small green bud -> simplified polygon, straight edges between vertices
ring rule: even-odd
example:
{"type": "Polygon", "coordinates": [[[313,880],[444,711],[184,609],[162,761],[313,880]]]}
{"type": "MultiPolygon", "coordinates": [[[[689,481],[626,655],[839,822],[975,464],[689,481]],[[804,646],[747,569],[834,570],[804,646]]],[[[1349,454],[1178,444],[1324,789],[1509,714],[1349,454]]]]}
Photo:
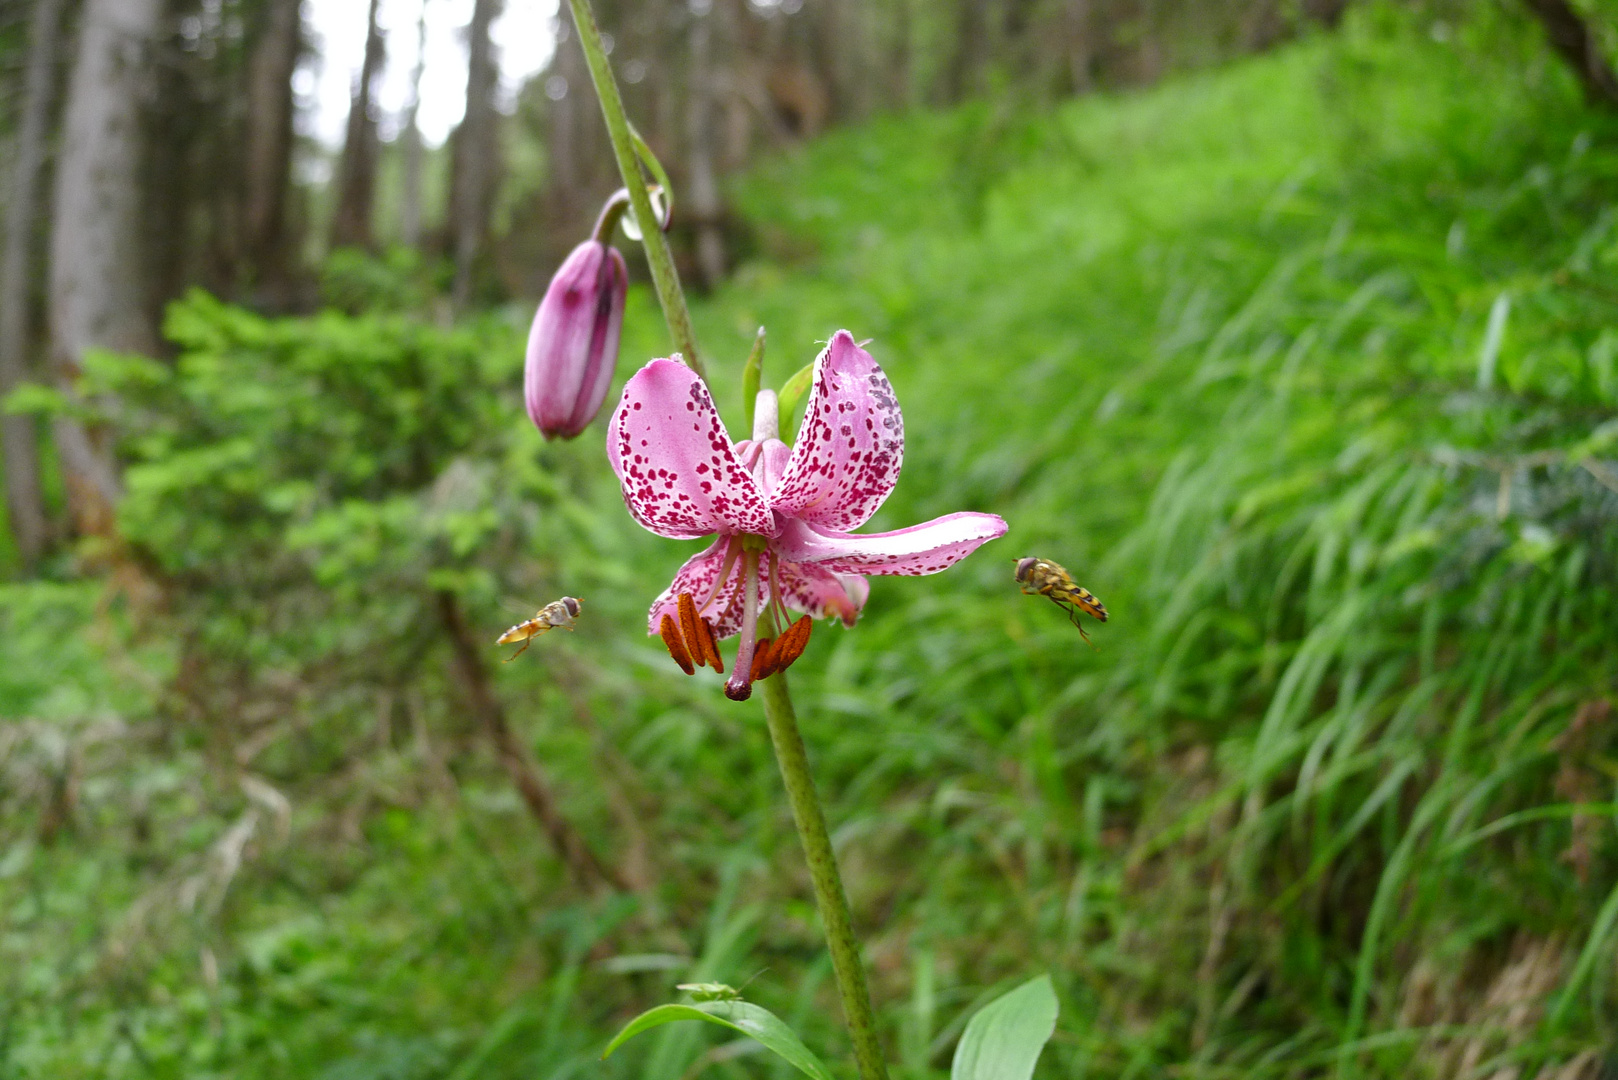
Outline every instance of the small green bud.
{"type": "Polygon", "coordinates": [[[755,403],[761,382],[762,368],[766,334],[765,328],[761,326],[757,332],[754,343],[745,363],[742,376],[743,386],[743,396],[746,412],[746,427],[749,431],[753,428],[755,403]]]}

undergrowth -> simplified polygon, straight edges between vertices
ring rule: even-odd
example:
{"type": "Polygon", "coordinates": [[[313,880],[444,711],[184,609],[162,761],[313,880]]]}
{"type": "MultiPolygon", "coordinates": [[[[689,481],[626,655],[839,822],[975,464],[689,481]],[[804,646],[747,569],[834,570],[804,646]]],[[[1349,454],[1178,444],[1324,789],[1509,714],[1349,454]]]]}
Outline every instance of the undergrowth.
{"type": "MultiPolygon", "coordinates": [[[[908,1077],[940,1076],[967,1006],[1041,967],[1052,971],[1064,1008],[1040,1076],[1322,1076],[1594,1075],[1615,1031],[1614,697],[1618,647],[1618,124],[1591,113],[1526,24],[1492,6],[1453,26],[1371,4],[1335,35],[1136,96],[1083,99],[1038,116],[979,105],[836,133],[758,171],[736,193],[761,254],[695,312],[725,410],[739,424],[739,364],[756,325],[770,328],[767,379],[779,383],[841,325],[869,338],[906,411],[907,466],[873,530],[962,508],[1002,513],[1012,533],[940,578],[878,580],[858,629],[821,628],[793,674],[894,1058],[908,1077]],[[1089,650],[1055,607],[1015,591],[1011,561],[1031,553],[1064,562],[1113,612],[1089,650]]],[[[443,331],[403,310],[275,323],[196,297],[170,315],[177,367],[103,357],[94,375],[117,390],[130,490],[116,575],[5,593],[0,737],[0,1072],[25,1076],[776,1076],[749,1048],[678,1028],[598,1064],[613,1025],[688,980],[727,979],[842,1058],[829,973],[759,714],[680,677],[643,635],[642,612],[681,558],[627,521],[593,429],[574,445],[542,445],[521,415],[521,312],[443,331]],[[499,771],[451,669],[446,594],[487,640],[563,591],[587,600],[578,635],[553,634],[491,677],[566,811],[627,890],[570,875],[499,771]]],[[[663,349],[648,297],[635,296],[625,335],[626,368],[663,349]]]]}

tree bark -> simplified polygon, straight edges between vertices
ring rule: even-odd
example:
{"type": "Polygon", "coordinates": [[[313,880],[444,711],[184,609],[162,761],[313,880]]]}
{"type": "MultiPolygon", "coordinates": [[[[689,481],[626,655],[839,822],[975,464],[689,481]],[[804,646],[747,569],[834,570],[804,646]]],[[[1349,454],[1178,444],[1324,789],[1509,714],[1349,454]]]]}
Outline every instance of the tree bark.
{"type": "Polygon", "coordinates": [[[1095,51],[1091,15],[1091,0],[1067,0],[1065,11],[1065,21],[1068,41],[1067,58],[1070,91],[1074,94],[1085,94],[1093,89],[1092,65],[1095,51]]]}
{"type": "Polygon", "coordinates": [[[376,120],[372,115],[372,88],[384,61],[384,40],[378,24],[379,0],[371,0],[368,11],[368,32],[363,62],[352,97],[338,182],[338,203],[332,224],[330,246],[371,248],[373,244],[372,224],[377,166],[379,151],[376,120]]]}
{"type": "Polygon", "coordinates": [[[483,657],[483,651],[467,623],[456,595],[442,590],[435,595],[441,623],[450,641],[455,671],[473,711],[491,738],[502,766],[508,773],[525,803],[547,835],[577,885],[588,887],[606,883],[627,892],[628,886],[617,873],[601,862],[562,811],[553,790],[526,746],[510,726],[503,706],[495,693],[483,657]]]}
{"type": "Polygon", "coordinates": [[[417,58],[411,80],[411,99],[406,114],[401,136],[403,143],[403,170],[401,200],[401,240],[406,247],[416,249],[420,247],[422,238],[422,179],[424,160],[424,150],[418,119],[425,62],[426,30],[426,4],[424,0],[417,25],[417,58]]]}
{"type": "Polygon", "coordinates": [[[286,204],[290,173],[294,104],[291,82],[298,56],[300,40],[300,0],[266,0],[260,36],[252,51],[247,72],[246,169],[242,230],[246,268],[261,291],[284,291],[290,270],[286,224],[286,204]]]}
{"type": "Polygon", "coordinates": [[[1566,0],[1525,0],[1526,4],[1543,25],[1553,48],[1573,70],[1580,82],[1587,100],[1592,104],[1609,109],[1618,108],[1618,79],[1586,22],[1566,0]]]}
{"type": "MultiPolygon", "coordinates": [[[[139,237],[140,189],[134,178],[139,175],[142,149],[142,103],[149,55],[163,9],[160,0],[85,0],[80,35],[67,101],[55,181],[50,278],[52,361],[60,380],[71,389],[86,350],[99,347],[128,352],[155,352],[157,336],[145,306],[139,237]]],[[[71,506],[80,533],[106,534],[120,493],[117,474],[104,447],[77,419],[63,415],[53,425],[71,506]]]]}
{"type": "Polygon", "coordinates": [[[950,54],[943,81],[944,104],[952,105],[960,102],[977,89],[977,82],[981,72],[988,29],[984,0],[957,0],[954,39],[950,44],[950,54]]]}
{"type": "Polygon", "coordinates": [[[714,163],[714,118],[712,84],[711,27],[712,10],[699,13],[694,7],[690,15],[687,131],[688,169],[686,203],[695,228],[696,258],[699,279],[704,288],[711,289],[721,281],[725,273],[726,259],[722,229],[722,209],[714,163]]]}
{"type": "Polygon", "coordinates": [[[482,251],[488,227],[494,156],[496,152],[496,114],[493,97],[498,75],[489,30],[501,7],[501,0],[476,0],[469,29],[468,51],[469,55],[465,113],[454,143],[453,162],[454,185],[453,228],[456,273],[453,288],[453,303],[458,310],[465,310],[471,302],[478,259],[482,251]]]}
{"type": "MultiPolygon", "coordinates": [[[[53,67],[64,0],[37,0],[33,14],[23,102],[13,166],[11,199],[6,211],[4,252],[0,257],[0,400],[10,393],[29,373],[29,306],[34,230],[41,173],[44,162],[53,85],[53,67]]],[[[0,451],[4,460],[4,480],[9,527],[25,571],[31,571],[45,547],[48,529],[40,483],[37,432],[31,415],[0,415],[0,451]]]]}

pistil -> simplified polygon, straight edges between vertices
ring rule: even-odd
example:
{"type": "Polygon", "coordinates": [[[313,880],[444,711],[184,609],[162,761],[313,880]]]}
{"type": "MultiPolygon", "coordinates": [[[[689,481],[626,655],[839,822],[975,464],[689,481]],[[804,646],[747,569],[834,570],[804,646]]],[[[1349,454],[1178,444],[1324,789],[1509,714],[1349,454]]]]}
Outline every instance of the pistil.
{"type": "Polygon", "coordinates": [[[743,617],[735,665],[725,688],[726,697],[740,702],[749,698],[752,691],[752,666],[757,639],[758,615],[759,553],[744,550],[743,617]]]}

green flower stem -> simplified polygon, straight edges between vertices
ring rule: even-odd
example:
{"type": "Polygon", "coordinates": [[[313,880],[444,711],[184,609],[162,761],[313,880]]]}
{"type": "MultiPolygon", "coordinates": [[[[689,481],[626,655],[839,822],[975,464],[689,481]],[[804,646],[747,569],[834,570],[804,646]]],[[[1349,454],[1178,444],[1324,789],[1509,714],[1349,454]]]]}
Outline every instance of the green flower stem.
{"type": "Polygon", "coordinates": [[[622,177],[633,207],[655,287],[670,333],[685,362],[706,382],[706,375],[673,259],[654,212],[633,143],[630,127],[589,0],[568,0],[622,177]]]}
{"type": "MultiPolygon", "coordinates": [[[[874,1017],[838,867],[813,782],[784,672],[763,681],[765,713],[794,818],[805,852],[862,1080],[888,1080],[886,1065],[876,1036],[874,1017]]],[[[656,291],[670,331],[686,363],[707,381],[673,258],[653,211],[622,102],[589,0],[568,0],[621,173],[638,222],[656,291]]]]}
{"type": "Polygon", "coordinates": [[[784,672],[762,680],[765,715],[794,818],[805,851],[819,912],[822,918],[846,1020],[851,1035],[861,1080],[887,1080],[887,1069],[877,1036],[863,965],[853,933],[849,908],[821,806],[818,800],[784,672]]]}

